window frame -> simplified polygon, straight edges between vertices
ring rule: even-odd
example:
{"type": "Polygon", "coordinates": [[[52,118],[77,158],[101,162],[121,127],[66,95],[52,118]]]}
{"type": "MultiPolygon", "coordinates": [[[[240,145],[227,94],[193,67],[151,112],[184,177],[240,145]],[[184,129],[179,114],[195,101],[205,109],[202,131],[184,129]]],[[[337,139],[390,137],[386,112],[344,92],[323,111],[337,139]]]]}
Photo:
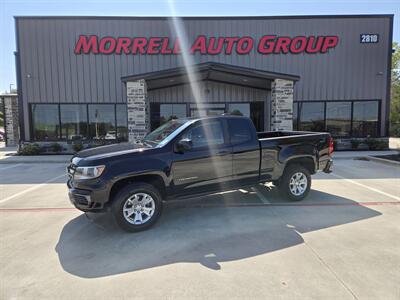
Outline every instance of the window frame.
{"type": "Polygon", "coordinates": [[[105,103],[89,103],[88,105],[87,103],[88,121],[88,140],[92,140],[97,141],[101,140],[105,140],[107,139],[102,139],[90,138],[90,123],[91,125],[90,116],[89,107],[92,106],[98,106],[109,105],[113,105],[114,107],[114,122],[113,127],[114,125],[115,134],[116,138],[114,139],[108,139],[112,141],[117,141],[117,126],[116,107],[116,102],[115,104],[105,103]]]}
{"type": "MultiPolygon", "coordinates": [[[[158,103],[159,105],[159,111],[158,109],[159,113],[159,120],[158,120],[160,124],[161,116],[161,106],[164,105],[184,105],[185,107],[185,112],[186,116],[183,118],[187,118],[189,116],[188,111],[188,103],[158,103]]],[[[161,126],[161,125],[162,124],[158,125],[161,126]]],[[[150,121],[151,123],[151,120],[150,121]]]]}
{"type": "MultiPolygon", "coordinates": [[[[29,111],[28,115],[30,126],[29,125],[30,140],[38,142],[63,142],[72,143],[76,140],[61,138],[61,124],[62,126],[61,117],[61,105],[86,105],[86,115],[88,132],[86,137],[78,141],[86,142],[95,140],[88,137],[89,133],[89,105],[93,105],[106,104],[114,106],[114,125],[116,129],[116,136],[118,136],[117,121],[117,105],[126,105],[126,103],[112,103],[108,102],[100,103],[86,103],[88,102],[83,103],[73,102],[75,103],[65,102],[54,103],[44,102],[32,102],[28,103],[29,111]],[[57,105],[58,110],[59,128],[59,139],[43,140],[38,140],[34,138],[34,128],[35,128],[32,111],[32,105],[46,105],[48,104],[53,105],[57,105]]],[[[117,137],[116,139],[108,140],[111,141],[118,141],[117,137]]]]}
{"type": "Polygon", "coordinates": [[[61,122],[60,117],[61,119],[60,110],[60,104],[58,103],[29,103],[29,117],[31,126],[30,127],[30,132],[31,140],[34,141],[53,142],[61,141],[61,122]],[[35,123],[33,115],[33,105],[56,105],[58,109],[58,133],[57,133],[59,138],[57,139],[37,140],[35,137],[35,123]]]}
{"type": "Polygon", "coordinates": [[[328,118],[327,117],[327,113],[328,103],[349,103],[350,105],[350,119],[345,121],[349,121],[350,123],[349,135],[333,135],[336,137],[351,137],[352,135],[353,114],[353,102],[355,101],[350,101],[350,100],[348,101],[326,101],[325,106],[325,121],[324,119],[325,125],[325,129],[328,133],[328,126],[327,122],[328,118]]]}
{"type": "Polygon", "coordinates": [[[211,123],[220,123],[222,130],[222,131],[224,142],[223,144],[217,144],[209,146],[204,146],[190,149],[190,151],[203,151],[209,149],[216,149],[224,147],[231,144],[230,143],[228,131],[228,125],[226,121],[227,120],[209,119],[205,119],[207,120],[202,120],[194,123],[192,124],[184,130],[176,137],[174,143],[174,147],[175,147],[177,143],[181,140],[186,133],[196,127],[211,123]]]}
{"type": "MultiPolygon", "coordinates": [[[[299,130],[300,123],[300,117],[299,104],[301,103],[308,102],[306,103],[323,102],[324,104],[324,125],[325,131],[327,131],[326,114],[327,103],[338,102],[351,102],[351,114],[350,127],[350,131],[349,135],[341,136],[333,136],[339,138],[350,138],[354,137],[353,134],[353,130],[354,108],[354,102],[378,102],[377,121],[377,129],[375,137],[380,137],[381,127],[381,119],[382,99],[357,99],[355,100],[327,100],[329,101],[318,100],[293,101],[293,105],[297,105],[297,123],[296,121],[297,130],[299,130]]],[[[368,136],[360,137],[361,138],[365,138],[368,136]]],[[[295,125],[293,122],[293,126],[295,125]]]]}
{"type": "MultiPolygon", "coordinates": [[[[351,125],[351,136],[355,135],[353,133],[354,109],[354,103],[357,102],[374,102],[374,101],[378,103],[377,118],[377,123],[375,135],[370,136],[373,137],[381,137],[380,130],[381,132],[381,101],[379,100],[353,100],[352,103],[351,125]]],[[[359,138],[365,138],[368,136],[364,137],[363,136],[361,137],[356,137],[359,138]]]]}
{"type": "Polygon", "coordinates": [[[87,103],[59,103],[58,106],[59,113],[60,129],[60,141],[84,141],[89,140],[88,138],[89,130],[88,111],[88,106],[85,104],[87,103]],[[62,129],[63,124],[61,116],[62,116],[61,110],[61,106],[63,106],[64,105],[81,105],[85,106],[86,112],[86,134],[85,138],[81,139],[73,140],[75,139],[66,139],[62,138],[62,133],[63,127],[62,129]]]}
{"type": "Polygon", "coordinates": [[[249,114],[248,116],[243,115],[241,116],[247,117],[251,119],[251,102],[229,102],[227,103],[226,104],[226,108],[225,112],[227,113],[231,113],[230,110],[231,112],[230,106],[233,105],[244,105],[248,104],[249,114]]]}
{"type": "MultiPolygon", "coordinates": [[[[258,135],[250,130],[250,132],[249,139],[244,141],[234,143],[232,140],[232,135],[230,132],[230,124],[229,124],[233,119],[230,118],[226,120],[226,123],[228,135],[229,145],[231,145],[233,147],[240,146],[251,141],[256,139],[258,135]]],[[[243,121],[247,123],[248,122],[245,120],[243,121]]],[[[247,128],[249,127],[247,126],[246,126],[247,128]]],[[[250,120],[252,121],[251,118],[250,120]]],[[[242,118],[241,120],[243,120],[242,118]]],[[[247,125],[249,124],[245,124],[247,125]]]]}
{"type": "Polygon", "coordinates": [[[191,115],[190,114],[189,102],[181,103],[176,103],[168,102],[164,103],[160,102],[151,102],[149,103],[150,115],[150,132],[156,129],[160,126],[161,126],[160,119],[161,121],[161,105],[172,105],[177,104],[186,105],[186,110],[185,108],[186,114],[186,118],[191,115]],[[156,110],[153,106],[157,106],[156,110]],[[152,115],[155,111],[156,115],[152,115]]]}
{"type": "MultiPolygon", "coordinates": [[[[190,119],[191,115],[192,109],[196,109],[196,102],[186,102],[182,103],[170,102],[150,102],[150,106],[151,130],[153,130],[160,126],[159,124],[160,118],[160,109],[161,105],[166,104],[182,104],[186,105],[186,117],[190,119]]],[[[266,126],[265,122],[266,118],[265,109],[266,102],[257,100],[252,101],[244,101],[222,102],[204,102],[205,105],[211,104],[209,105],[224,105],[225,109],[224,108],[224,113],[229,113],[229,104],[249,104],[250,108],[250,114],[249,118],[253,121],[253,123],[258,131],[256,124],[254,124],[252,112],[252,107],[258,104],[262,107],[262,115],[260,119],[260,131],[264,131],[266,126]]]]}
{"type": "MultiPolygon", "coordinates": [[[[322,115],[323,127],[326,132],[326,102],[328,101],[322,101],[318,100],[320,101],[299,101],[298,104],[297,111],[298,127],[297,125],[298,130],[303,131],[309,131],[307,130],[302,129],[299,127],[301,123],[302,110],[298,109],[300,108],[300,103],[322,103],[322,115]]],[[[292,118],[293,120],[293,116],[292,114],[292,118]]]]}

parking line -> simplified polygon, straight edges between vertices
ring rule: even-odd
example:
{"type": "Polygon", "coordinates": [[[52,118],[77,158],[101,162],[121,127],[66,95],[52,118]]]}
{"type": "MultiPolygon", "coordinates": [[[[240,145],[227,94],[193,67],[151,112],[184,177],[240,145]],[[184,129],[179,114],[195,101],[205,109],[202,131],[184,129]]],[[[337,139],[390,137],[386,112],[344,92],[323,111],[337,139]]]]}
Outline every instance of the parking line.
{"type": "Polygon", "coordinates": [[[265,204],[271,204],[262,193],[262,192],[259,191],[257,186],[255,186],[251,188],[253,189],[251,190],[255,191],[256,194],[260,200],[261,201],[265,204]]]}
{"type": "Polygon", "coordinates": [[[13,168],[21,165],[21,163],[19,163],[17,164],[3,168],[0,168],[0,172],[1,171],[13,168]]]}
{"type": "Polygon", "coordinates": [[[55,181],[60,178],[65,176],[67,175],[63,174],[59,176],[58,176],[38,185],[35,185],[29,188],[3,199],[0,200],[0,203],[3,203],[15,198],[22,195],[27,193],[38,189],[50,183],[55,181]]]}
{"type": "MultiPolygon", "coordinates": [[[[204,208],[239,207],[241,208],[246,207],[308,207],[320,208],[321,207],[347,207],[351,206],[360,207],[387,206],[393,206],[400,205],[399,201],[386,202],[378,201],[376,202],[363,202],[341,203],[328,203],[324,202],[310,203],[295,203],[291,202],[275,203],[251,203],[247,204],[245,203],[223,204],[200,204],[202,205],[195,204],[187,206],[176,207],[176,209],[189,208],[197,208],[201,209],[204,208]]],[[[74,211],[79,212],[76,208],[72,207],[27,207],[25,208],[0,208],[0,213],[15,212],[51,212],[74,211]]]]}
{"type": "Polygon", "coordinates": [[[331,173],[329,174],[340,179],[342,179],[353,184],[360,186],[375,192],[386,196],[394,199],[400,201],[400,197],[390,194],[374,188],[360,183],[351,179],[346,178],[342,176],[338,175],[334,173],[331,173]]]}

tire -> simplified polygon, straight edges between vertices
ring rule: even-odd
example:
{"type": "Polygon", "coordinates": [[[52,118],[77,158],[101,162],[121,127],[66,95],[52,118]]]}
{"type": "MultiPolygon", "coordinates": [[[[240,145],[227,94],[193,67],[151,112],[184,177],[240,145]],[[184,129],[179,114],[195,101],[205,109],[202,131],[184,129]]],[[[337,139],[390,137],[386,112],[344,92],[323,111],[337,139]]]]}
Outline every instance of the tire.
{"type": "Polygon", "coordinates": [[[310,173],[307,169],[300,165],[289,165],[285,170],[282,177],[279,181],[278,187],[280,192],[283,197],[288,198],[292,201],[299,201],[305,198],[308,194],[310,190],[311,186],[311,177],[310,173]]]}
{"type": "Polygon", "coordinates": [[[111,211],[116,222],[123,230],[130,232],[136,232],[146,230],[155,224],[162,212],[162,198],[158,190],[153,185],[142,182],[138,182],[126,186],[117,193],[112,204],[111,211]]]}

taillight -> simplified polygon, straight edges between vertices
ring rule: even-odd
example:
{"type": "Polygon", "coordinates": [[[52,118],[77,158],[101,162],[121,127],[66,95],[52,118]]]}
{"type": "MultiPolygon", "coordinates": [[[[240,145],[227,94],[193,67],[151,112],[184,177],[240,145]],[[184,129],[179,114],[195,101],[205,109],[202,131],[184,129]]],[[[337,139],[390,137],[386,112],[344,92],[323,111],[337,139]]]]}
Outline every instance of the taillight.
{"type": "Polygon", "coordinates": [[[329,145],[329,154],[332,154],[334,151],[334,147],[333,138],[331,137],[330,136],[328,141],[329,145]]]}

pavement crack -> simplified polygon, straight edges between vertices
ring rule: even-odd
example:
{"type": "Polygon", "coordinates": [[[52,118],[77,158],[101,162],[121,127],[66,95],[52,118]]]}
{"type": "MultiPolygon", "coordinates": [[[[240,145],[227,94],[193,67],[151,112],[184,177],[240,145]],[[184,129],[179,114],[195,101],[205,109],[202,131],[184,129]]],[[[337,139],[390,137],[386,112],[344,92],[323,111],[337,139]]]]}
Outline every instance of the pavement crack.
{"type": "MultiPolygon", "coordinates": [[[[358,300],[358,298],[348,285],[342,280],[340,278],[329,265],[323,259],[312,246],[307,243],[300,232],[295,229],[297,228],[290,226],[286,226],[292,230],[297,234],[302,237],[304,245],[309,249],[310,249],[313,254],[320,262],[334,277],[342,286],[354,299],[358,300]]],[[[290,224],[281,216],[283,215],[278,214],[273,207],[271,207],[273,215],[282,220],[283,224],[290,224]]]]}
{"type": "MultiPolygon", "coordinates": [[[[304,244],[310,249],[313,254],[321,263],[321,264],[325,266],[326,268],[336,279],[353,297],[353,298],[358,300],[358,298],[354,292],[352,290],[336,273],[329,265],[329,264],[324,261],[323,259],[314,248],[303,239],[304,240],[304,244]]],[[[293,229],[294,231],[300,235],[301,235],[297,230],[293,229]]]]}

